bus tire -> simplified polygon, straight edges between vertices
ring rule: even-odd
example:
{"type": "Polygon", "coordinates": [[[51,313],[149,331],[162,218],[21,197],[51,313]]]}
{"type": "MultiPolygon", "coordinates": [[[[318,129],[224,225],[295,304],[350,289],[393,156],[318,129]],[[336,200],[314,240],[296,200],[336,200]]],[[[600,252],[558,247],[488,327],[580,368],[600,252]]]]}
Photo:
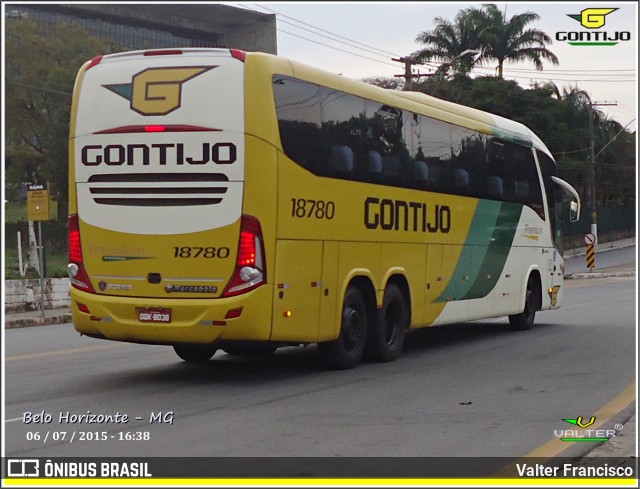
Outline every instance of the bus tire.
{"type": "Polygon", "coordinates": [[[382,308],[378,312],[377,321],[370,323],[365,350],[365,355],[367,359],[383,362],[387,362],[395,360],[400,354],[402,350],[408,321],[408,316],[406,302],[403,294],[400,288],[394,284],[389,284],[385,290],[383,304],[382,308]]]}
{"type": "Polygon", "coordinates": [[[336,340],[318,343],[318,347],[321,358],[328,368],[339,370],[351,369],[357,365],[362,357],[365,345],[369,320],[367,305],[362,293],[357,287],[351,286],[346,291],[342,309],[340,334],[336,340]]]}
{"type": "Polygon", "coordinates": [[[514,330],[522,331],[531,329],[534,323],[536,311],[538,310],[541,299],[539,296],[540,290],[534,276],[530,275],[528,279],[525,295],[525,302],[524,309],[521,313],[509,316],[510,327],[514,330]]]}
{"type": "Polygon", "coordinates": [[[174,350],[179,357],[183,360],[190,363],[203,363],[209,361],[218,350],[210,345],[195,345],[177,344],[173,346],[174,350]]]}

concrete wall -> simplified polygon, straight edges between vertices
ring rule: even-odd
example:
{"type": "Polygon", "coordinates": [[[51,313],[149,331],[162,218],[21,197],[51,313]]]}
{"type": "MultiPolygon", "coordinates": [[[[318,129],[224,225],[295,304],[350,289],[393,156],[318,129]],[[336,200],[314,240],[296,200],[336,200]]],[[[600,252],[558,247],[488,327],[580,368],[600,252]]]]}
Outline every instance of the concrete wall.
{"type": "MultiPolygon", "coordinates": [[[[40,309],[41,296],[40,283],[39,279],[31,280],[6,280],[4,293],[5,297],[5,311],[9,312],[20,311],[36,310],[40,309]]],[[[45,309],[50,309],[70,306],[69,283],[69,278],[48,278],[44,280],[45,289],[44,294],[45,309]]]]}

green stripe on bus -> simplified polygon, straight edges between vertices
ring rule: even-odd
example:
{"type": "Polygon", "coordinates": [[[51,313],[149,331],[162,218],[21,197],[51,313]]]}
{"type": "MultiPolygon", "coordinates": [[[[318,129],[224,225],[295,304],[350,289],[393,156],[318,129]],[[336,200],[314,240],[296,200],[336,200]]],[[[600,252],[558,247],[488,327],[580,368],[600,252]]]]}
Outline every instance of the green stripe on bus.
{"type": "Polygon", "coordinates": [[[469,233],[452,277],[444,291],[440,295],[435,302],[481,298],[489,294],[496,284],[503,269],[513,241],[522,210],[522,205],[480,200],[478,204],[469,233]]]}
{"type": "Polygon", "coordinates": [[[493,235],[500,212],[501,202],[480,200],[478,204],[461,254],[452,277],[442,294],[437,298],[435,302],[463,299],[475,282],[484,260],[493,235]]]}
{"type": "Polygon", "coordinates": [[[500,277],[513,242],[522,211],[523,206],[518,204],[503,203],[491,238],[491,245],[487,247],[487,251],[479,272],[473,285],[462,299],[471,299],[484,297],[492,291],[500,277]]]}

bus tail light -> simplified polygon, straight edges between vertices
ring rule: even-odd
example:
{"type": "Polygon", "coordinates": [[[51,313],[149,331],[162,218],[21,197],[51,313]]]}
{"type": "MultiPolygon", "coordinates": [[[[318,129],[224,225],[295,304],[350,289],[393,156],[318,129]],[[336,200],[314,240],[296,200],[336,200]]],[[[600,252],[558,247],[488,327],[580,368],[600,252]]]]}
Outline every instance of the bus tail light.
{"type": "Polygon", "coordinates": [[[89,279],[84,266],[83,259],[79,227],[79,219],[77,214],[69,215],[68,222],[68,255],[69,259],[68,270],[68,274],[71,284],[79,289],[87,292],[94,293],[95,291],[89,279]]]}
{"type": "Polygon", "coordinates": [[[254,289],[266,283],[266,266],[263,237],[260,222],[254,216],[242,215],[239,244],[235,270],[233,275],[222,294],[223,297],[229,297],[241,294],[254,289]]]}
{"type": "Polygon", "coordinates": [[[246,52],[242,50],[236,49],[229,49],[230,53],[232,57],[242,62],[245,62],[246,56],[246,52]]]}

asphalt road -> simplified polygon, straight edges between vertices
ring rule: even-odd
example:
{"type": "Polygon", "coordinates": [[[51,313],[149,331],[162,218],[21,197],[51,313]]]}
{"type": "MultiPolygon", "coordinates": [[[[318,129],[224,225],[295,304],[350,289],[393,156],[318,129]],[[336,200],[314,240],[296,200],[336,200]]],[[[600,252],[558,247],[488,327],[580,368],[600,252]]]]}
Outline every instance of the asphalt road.
{"type": "Polygon", "coordinates": [[[402,357],[389,364],[364,363],[349,371],[334,372],[322,370],[315,347],[280,349],[271,359],[237,359],[219,351],[207,365],[189,365],[179,360],[170,347],[116,343],[80,337],[69,324],[6,330],[5,413],[6,455],[11,457],[110,456],[172,456],[237,457],[241,456],[396,457],[522,457],[553,439],[555,430],[568,427],[561,419],[593,414],[635,382],[635,277],[566,281],[565,303],[560,310],[538,313],[536,328],[526,332],[510,332],[505,319],[418,330],[408,336],[402,357]],[[129,419],[127,423],[64,423],[68,416],[88,413],[129,419]],[[51,423],[25,423],[25,417],[43,413],[51,415],[51,423]]]}

